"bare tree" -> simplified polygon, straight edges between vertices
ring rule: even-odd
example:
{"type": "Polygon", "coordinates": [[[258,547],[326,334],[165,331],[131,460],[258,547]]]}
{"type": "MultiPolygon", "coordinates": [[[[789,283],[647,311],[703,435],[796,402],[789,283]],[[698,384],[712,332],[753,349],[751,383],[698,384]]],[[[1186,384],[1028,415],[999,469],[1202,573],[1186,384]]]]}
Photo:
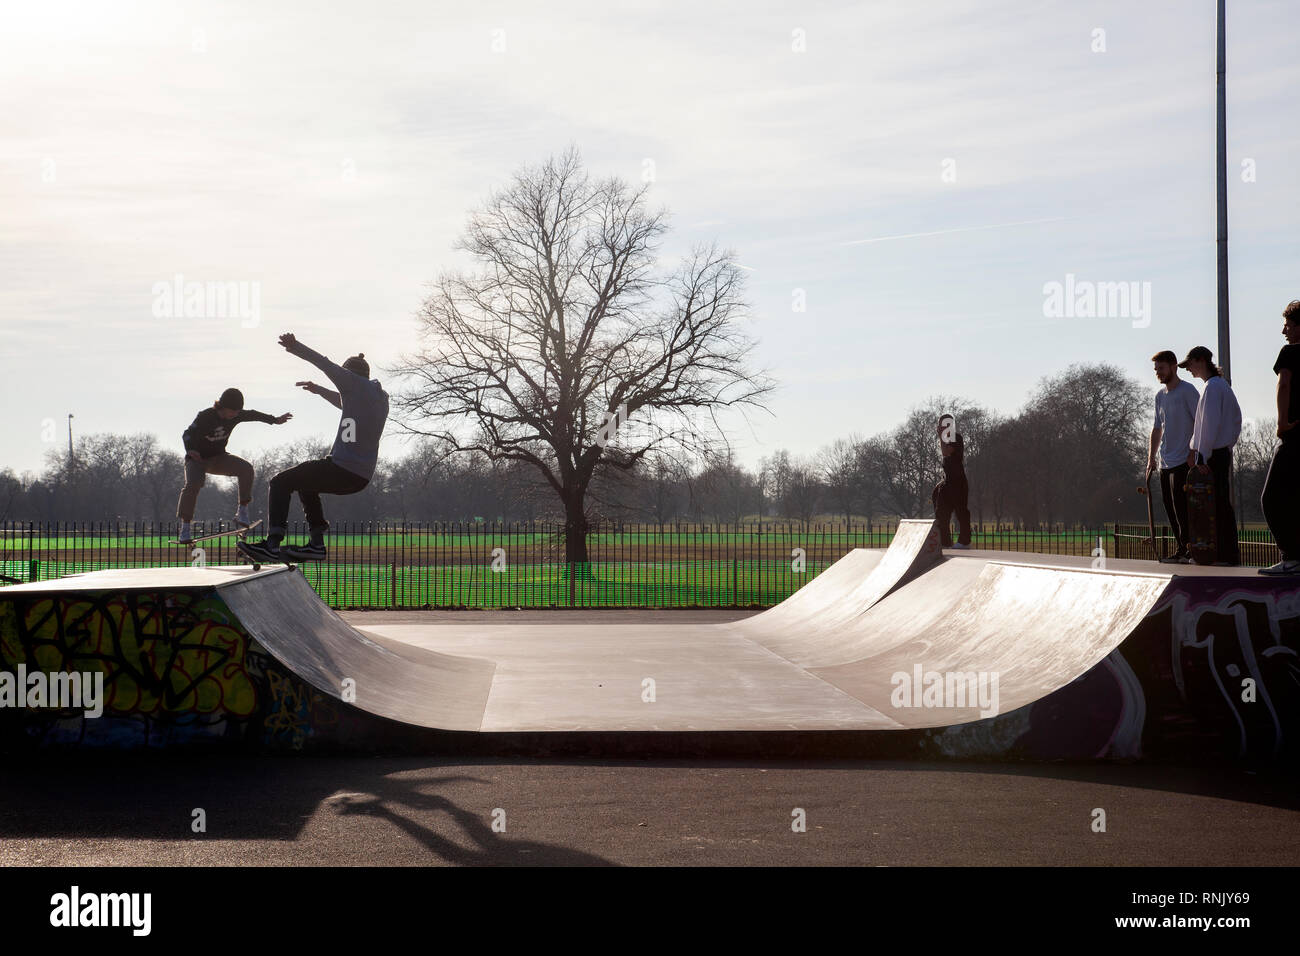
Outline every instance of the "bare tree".
{"type": "Polygon", "coordinates": [[[837,510],[844,515],[847,525],[851,520],[854,505],[860,500],[862,492],[861,450],[863,441],[858,435],[852,435],[847,439],[837,439],[819,453],[818,460],[819,474],[826,494],[837,510]]]}
{"type": "Polygon", "coordinates": [[[482,271],[443,273],[420,311],[422,350],[393,369],[414,383],[395,400],[402,425],[412,432],[441,438],[457,451],[477,451],[492,460],[524,462],[536,469],[559,497],[565,514],[566,559],[586,563],[587,493],[598,468],[630,468],[651,453],[670,445],[699,454],[721,437],[712,413],[726,406],[756,406],[772,386],[767,376],[744,367],[753,346],[737,327],[746,310],[742,274],[731,254],[712,247],[695,248],[670,275],[658,277],[656,252],[666,213],[646,211],[647,185],[635,190],[616,178],[594,182],[584,171],[574,148],[538,167],[522,169],[508,188],[495,194],[472,216],[458,247],[476,257],[482,271]]]}

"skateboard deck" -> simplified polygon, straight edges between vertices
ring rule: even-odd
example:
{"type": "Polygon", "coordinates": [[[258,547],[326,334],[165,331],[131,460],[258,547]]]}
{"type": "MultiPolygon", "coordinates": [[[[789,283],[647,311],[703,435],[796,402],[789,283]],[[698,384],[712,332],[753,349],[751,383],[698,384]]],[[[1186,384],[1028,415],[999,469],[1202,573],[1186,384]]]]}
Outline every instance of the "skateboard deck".
{"type": "Polygon", "coordinates": [[[236,527],[194,537],[185,543],[174,539],[170,544],[181,546],[187,546],[195,543],[232,535],[236,535],[240,538],[245,537],[248,533],[261,525],[263,521],[259,520],[246,527],[236,527]]]}
{"type": "Polygon", "coordinates": [[[1146,540],[1150,545],[1153,559],[1160,560],[1161,556],[1157,551],[1155,540],[1155,534],[1153,504],[1151,489],[1151,479],[1154,472],[1147,472],[1145,485],[1137,488],[1137,492],[1145,496],[1149,530],[1150,535],[1146,540]]]}
{"type": "Polygon", "coordinates": [[[1194,465],[1188,471],[1185,487],[1187,494],[1188,518],[1188,549],[1193,562],[1200,565],[1211,565],[1216,560],[1217,546],[1215,519],[1215,492],[1212,473],[1201,473],[1194,465]]]}

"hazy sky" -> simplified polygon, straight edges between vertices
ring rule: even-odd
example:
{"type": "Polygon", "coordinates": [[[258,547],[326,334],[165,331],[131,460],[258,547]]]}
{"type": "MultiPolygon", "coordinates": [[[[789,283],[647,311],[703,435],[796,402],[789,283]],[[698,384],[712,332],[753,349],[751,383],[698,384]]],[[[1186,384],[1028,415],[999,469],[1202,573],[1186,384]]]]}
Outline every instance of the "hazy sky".
{"type": "MultiPolygon", "coordinates": [[[[731,434],[747,464],[782,447],[807,455],[837,437],[888,429],[925,397],[943,392],[1013,412],[1040,378],[1074,362],[1111,361],[1154,387],[1148,357],[1159,348],[1215,347],[1214,2],[1172,2],[622,3],[237,3],[5,0],[0,28],[0,320],[0,468],[39,469],[51,419],[63,444],[70,411],[77,433],[152,431],[179,450],[181,430],[229,384],[242,387],[252,408],[296,414],[289,426],[243,425],[230,450],[333,432],[337,412],[292,385],[310,370],[274,345],[285,329],[336,359],[360,350],[379,368],[416,346],[414,315],[430,279],[465,260],[451,249],[469,212],[516,170],[576,144],[591,172],[638,181],[653,162],[653,198],[673,212],[669,258],[697,240],[718,240],[747,268],[758,359],[782,385],[769,407],[731,434]],[[155,285],[181,275],[190,281],[247,283],[260,291],[259,321],[155,316],[155,285]],[[1045,284],[1073,281],[1150,283],[1147,314],[1046,317],[1045,284]]],[[[1300,294],[1300,134],[1298,123],[1300,4],[1229,1],[1229,182],[1234,382],[1247,418],[1271,416],[1281,307],[1300,294]]],[[[394,427],[382,453],[406,450],[394,427]]]]}

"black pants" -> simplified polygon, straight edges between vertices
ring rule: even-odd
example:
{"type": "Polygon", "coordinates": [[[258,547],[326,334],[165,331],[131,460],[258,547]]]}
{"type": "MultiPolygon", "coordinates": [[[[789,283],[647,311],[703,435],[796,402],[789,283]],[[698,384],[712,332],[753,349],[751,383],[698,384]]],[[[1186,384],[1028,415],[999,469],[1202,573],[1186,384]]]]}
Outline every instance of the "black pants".
{"type": "Polygon", "coordinates": [[[1212,473],[1216,501],[1215,520],[1217,560],[1232,565],[1240,565],[1240,555],[1235,514],[1230,495],[1230,475],[1232,460],[1232,447],[1226,446],[1214,450],[1207,461],[1212,473]]]}
{"type": "Polygon", "coordinates": [[[1189,466],[1184,463],[1172,469],[1160,468],[1160,490],[1165,511],[1176,541],[1178,553],[1186,553],[1188,542],[1188,510],[1185,486],[1189,466]]]}
{"type": "Polygon", "coordinates": [[[329,527],[324,515],[320,495],[324,494],[343,495],[357,493],[366,487],[368,480],[335,464],[328,458],[304,462],[278,474],[270,480],[268,500],[270,525],[267,536],[283,536],[286,532],[291,496],[295,491],[299,494],[309,526],[313,532],[322,532],[329,527]]]}
{"type": "Polygon", "coordinates": [[[1280,550],[1283,561],[1300,559],[1300,495],[1296,495],[1300,487],[1300,437],[1285,439],[1276,451],[1270,464],[1261,497],[1261,506],[1269,527],[1280,550]]]}
{"type": "Polygon", "coordinates": [[[946,480],[935,487],[932,496],[941,542],[941,547],[951,547],[953,543],[950,524],[952,517],[956,515],[959,526],[959,540],[961,544],[969,545],[971,541],[971,521],[968,506],[968,487],[965,481],[951,482],[946,480]]]}

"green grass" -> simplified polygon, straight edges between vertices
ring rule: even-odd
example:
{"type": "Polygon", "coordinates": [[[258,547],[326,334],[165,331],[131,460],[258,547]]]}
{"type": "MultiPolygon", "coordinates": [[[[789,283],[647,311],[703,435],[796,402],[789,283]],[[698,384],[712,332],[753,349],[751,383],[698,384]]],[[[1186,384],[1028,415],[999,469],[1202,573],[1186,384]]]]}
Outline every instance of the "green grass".
{"type": "MultiPolygon", "coordinates": [[[[626,562],[591,562],[589,573],[570,580],[562,565],[515,565],[497,573],[482,565],[415,567],[333,563],[301,565],[305,577],[325,602],[334,607],[396,608],[425,606],[498,608],[521,607],[640,607],[767,606],[780,602],[825,568],[811,565],[805,574],[793,574],[788,562],[736,562],[696,562],[661,564],[633,564],[626,562]]],[[[121,566],[90,561],[44,562],[40,577],[46,579],[121,566]]],[[[0,562],[0,574],[26,578],[26,566],[15,562],[0,562]]]]}

